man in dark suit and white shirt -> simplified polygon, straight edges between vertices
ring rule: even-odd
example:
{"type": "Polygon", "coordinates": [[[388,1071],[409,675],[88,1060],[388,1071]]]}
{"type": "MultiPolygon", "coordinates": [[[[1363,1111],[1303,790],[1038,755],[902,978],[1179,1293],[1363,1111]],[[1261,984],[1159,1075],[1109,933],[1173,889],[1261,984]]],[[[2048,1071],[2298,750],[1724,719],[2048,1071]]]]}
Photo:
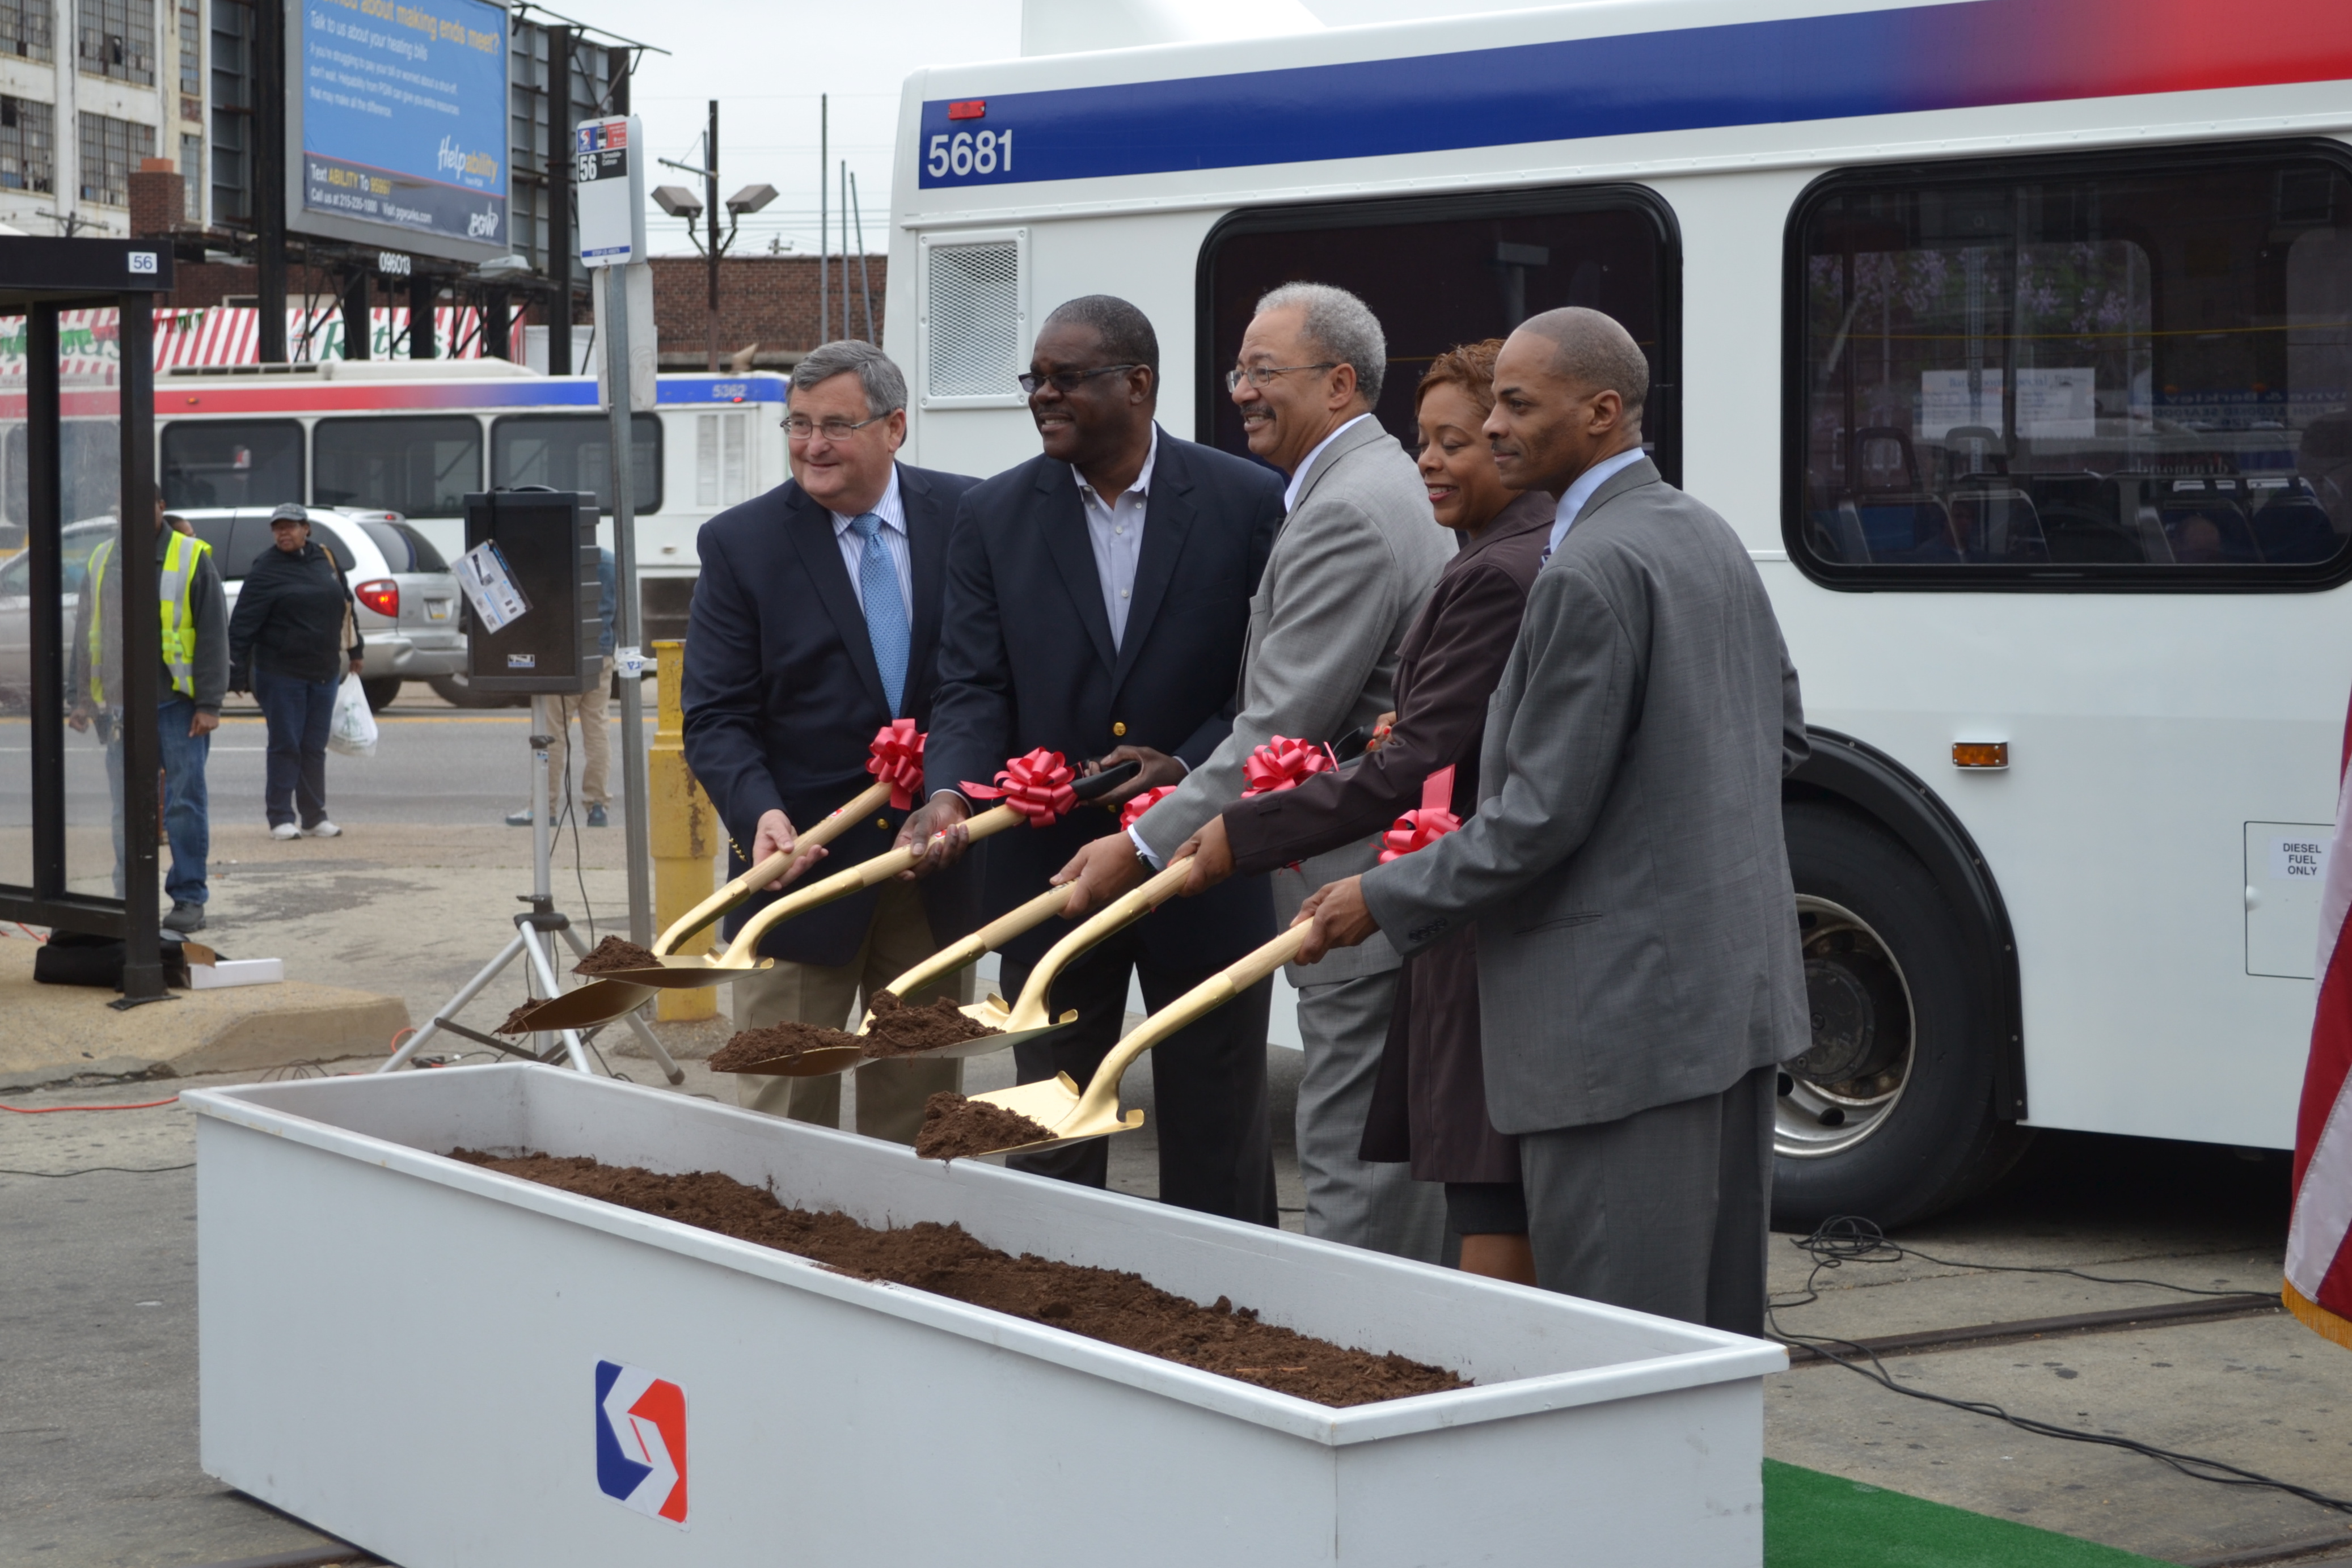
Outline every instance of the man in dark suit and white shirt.
{"type": "Polygon", "coordinates": [[[1570,308],[1538,315],[1514,332],[1498,358],[1487,434],[1505,484],[1561,497],[1549,561],[1539,572],[1485,734],[1479,811],[1461,830],[1411,855],[1320,889],[1300,912],[1314,924],[1302,959],[1381,932],[1409,954],[1475,920],[1487,1106],[1496,1130],[1518,1137],[1538,1283],[1553,1290],[1748,1333],[1761,1333],[1777,1063],[1805,1050],[1810,1032],[1794,898],[1780,821],[1780,779],[1808,755],[1798,685],[1761,580],[1740,538],[1715,512],[1664,483],[1639,446],[1648,367],[1629,334],[1598,311],[1570,308]]]}
{"type": "MultiPolygon", "coordinates": [[[[1159,349],[1150,320],[1127,300],[1092,295],[1061,305],[1039,329],[1024,385],[1044,454],[975,486],[964,500],[951,549],[938,696],[925,759],[929,804],[903,837],[937,832],[929,864],[957,854],[969,806],[957,786],[990,780],[1006,758],[1042,747],[1088,762],[1126,746],[1145,767],[1108,804],[1179,779],[1213,755],[1230,730],[1250,601],[1282,517],[1282,482],[1268,469],[1171,435],[1155,423],[1159,349]]],[[[1269,1225],[1276,1221],[1265,1080],[1270,980],[1163,1041],[1151,1054],[1163,1202],[1269,1225]]],[[[1174,901],[1097,947],[1055,980],[1051,1006],[1080,1012],[1074,1029],[1014,1049],[1022,1082],[1066,1071],[1084,1083],[1120,1034],[1131,973],[1155,1010],[1272,936],[1275,918],[1265,878],[1244,876],[1196,899],[1174,901]]],[[[992,915],[1036,895],[1074,852],[1117,821],[1086,809],[1045,830],[1017,828],[988,841],[984,887],[992,915]]],[[[1097,1140],[1011,1160],[1015,1167],[1099,1186],[1107,1181],[1107,1143],[1097,1140]]],[[[1001,981],[1008,997],[1066,927],[1052,922],[1007,946],[1001,981]]]]}
{"type": "MultiPolygon", "coordinates": [[[[682,685],[686,756],[730,833],[730,872],[793,846],[797,833],[872,784],[866,767],[876,732],[899,716],[926,727],[933,697],[948,539],[956,507],[972,479],[898,464],[894,456],[906,437],[906,382],[897,367],[874,345],[850,340],[819,346],[793,370],[786,421],[792,480],[717,517],[703,527],[682,685]]],[[[843,1029],[867,996],[978,922],[971,877],[957,873],[916,889],[900,882],[830,904],[778,925],[760,945],[774,967],[734,981],[734,1024],[747,1030],[790,1019],[843,1029]]],[[[860,1133],[911,1144],[929,1094],[961,1087],[961,1062],[871,1062],[857,1070],[856,1118],[860,1133]]],[[[737,1086],[741,1104],[795,1119],[838,1124],[840,1079],[742,1076],[737,1086]]],[[[887,851],[903,818],[887,810],[795,862],[795,877],[828,853],[848,865],[887,851]]],[[[947,993],[970,1000],[969,971],[910,1002],[947,993]]],[[[730,933],[769,900],[758,895],[730,918],[730,933]]]]}

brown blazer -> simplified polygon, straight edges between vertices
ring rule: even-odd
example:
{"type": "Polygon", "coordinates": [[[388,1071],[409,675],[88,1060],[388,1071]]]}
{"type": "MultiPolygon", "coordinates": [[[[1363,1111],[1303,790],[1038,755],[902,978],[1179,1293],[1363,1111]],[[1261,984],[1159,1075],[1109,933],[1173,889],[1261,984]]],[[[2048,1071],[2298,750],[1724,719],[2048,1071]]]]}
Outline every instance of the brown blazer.
{"type": "MultiPolygon", "coordinates": [[[[1448,764],[1455,768],[1451,810],[1466,821],[1478,801],[1478,760],[1487,705],[1511,655],[1529,588],[1541,564],[1557,508],[1554,498],[1538,491],[1517,498],[1449,562],[1400,646],[1395,691],[1398,716],[1387,742],[1356,766],[1310,779],[1293,789],[1240,800],[1223,813],[1238,874],[1253,874],[1376,835],[1420,803],[1423,780],[1448,764]]],[[[1516,1143],[1495,1131],[1486,1115],[1474,936],[1467,928],[1417,955],[1405,964],[1361,1157],[1411,1163],[1417,1179],[1464,1182],[1517,1181],[1516,1143]]]]}

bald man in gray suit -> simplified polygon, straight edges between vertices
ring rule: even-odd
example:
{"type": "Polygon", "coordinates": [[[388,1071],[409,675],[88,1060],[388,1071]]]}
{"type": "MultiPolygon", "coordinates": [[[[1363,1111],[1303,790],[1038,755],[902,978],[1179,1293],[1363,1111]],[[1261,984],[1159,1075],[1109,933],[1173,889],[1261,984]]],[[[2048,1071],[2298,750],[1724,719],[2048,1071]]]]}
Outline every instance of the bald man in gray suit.
{"type": "Polygon", "coordinates": [[[1301,961],[1381,933],[1408,955],[1475,921],[1487,1102],[1496,1130],[1517,1136],[1538,1282],[1545,1288],[1747,1333],[1762,1332],[1775,1072],[1810,1040],[1797,917],[1780,820],[1780,780],[1808,754],[1796,677],[1758,572],[1738,537],[1717,514],[1664,482],[1639,445],[1647,364],[1622,326],[1594,311],[1565,308],[1533,318],[1510,337],[1496,363],[1495,411],[1486,428],[1506,484],[1561,497],[1549,559],[1538,575],[1486,731],[1480,810],[1462,829],[1421,852],[1318,890],[1299,914],[1313,924],[1301,961]]]}

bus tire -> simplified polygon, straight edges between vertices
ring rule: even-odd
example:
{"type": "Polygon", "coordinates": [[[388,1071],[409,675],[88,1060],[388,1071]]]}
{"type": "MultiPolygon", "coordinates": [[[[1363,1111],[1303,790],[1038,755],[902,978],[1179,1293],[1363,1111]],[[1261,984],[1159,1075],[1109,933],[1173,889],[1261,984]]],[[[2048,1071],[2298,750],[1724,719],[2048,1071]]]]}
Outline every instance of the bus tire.
{"type": "Polygon", "coordinates": [[[362,677],[362,687],[372,712],[379,712],[387,707],[395,700],[404,683],[401,679],[393,677],[375,679],[362,677]]]}
{"type": "Polygon", "coordinates": [[[1951,1207],[1987,1186],[2015,1163],[2032,1135],[1997,1114],[1994,1075],[1997,1029],[1985,998],[1973,993],[1963,955],[1971,938],[1924,864],[1893,836],[1861,813],[1826,801],[1795,800],[1784,806],[1784,825],[1799,908],[1812,1039],[1806,1051],[1781,1065],[1775,1114],[1773,1222],[1777,1229],[1806,1231],[1833,1215],[1857,1215],[1892,1229],[1951,1207]]]}

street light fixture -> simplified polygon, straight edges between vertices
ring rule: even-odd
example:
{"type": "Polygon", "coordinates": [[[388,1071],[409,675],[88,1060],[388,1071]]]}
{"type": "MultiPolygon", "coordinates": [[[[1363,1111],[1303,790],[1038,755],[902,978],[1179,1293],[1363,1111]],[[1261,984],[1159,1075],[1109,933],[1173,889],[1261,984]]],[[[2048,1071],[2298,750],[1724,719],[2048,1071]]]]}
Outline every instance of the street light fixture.
{"type": "Polygon", "coordinates": [[[653,200],[669,216],[684,219],[690,226],[700,216],[704,209],[704,203],[689,189],[682,186],[664,184],[656,187],[652,193],[653,200]]]}
{"type": "Polygon", "coordinates": [[[728,199],[725,205],[731,216],[738,217],[758,212],[774,201],[779,193],[775,187],[766,183],[744,187],[728,199]]]}

